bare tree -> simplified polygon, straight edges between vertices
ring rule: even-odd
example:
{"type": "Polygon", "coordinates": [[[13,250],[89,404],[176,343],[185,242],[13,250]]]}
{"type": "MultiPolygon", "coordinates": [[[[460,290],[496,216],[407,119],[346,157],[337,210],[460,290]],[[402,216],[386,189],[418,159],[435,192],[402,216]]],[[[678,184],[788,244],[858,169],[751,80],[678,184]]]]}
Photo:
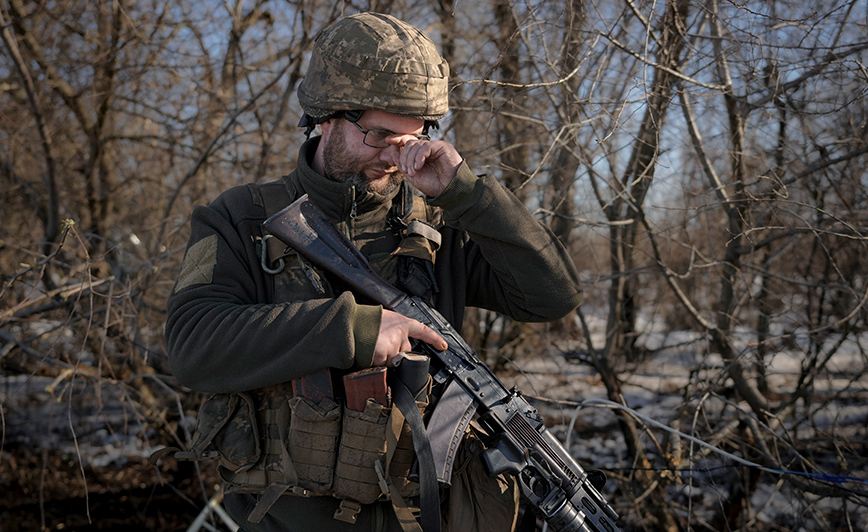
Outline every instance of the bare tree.
{"type": "MultiPolygon", "coordinates": [[[[800,3],[720,0],[520,2],[255,0],[203,3],[168,0],[62,1],[9,0],[0,5],[0,250],[0,371],[6,383],[22,376],[65,407],[67,436],[79,446],[69,486],[86,497],[92,476],[81,448],[98,421],[68,422],[95,397],[111,432],[147,443],[183,443],[200,398],[173,382],[162,343],[163,310],[187,241],[188,212],[234,184],[273,179],[291,170],[301,140],[295,94],[315,32],[342,15],[373,8],[410,21],[432,36],[451,65],[451,111],[438,134],[455,143],[470,166],[505,183],[569,246],[583,272],[586,301],[569,321],[531,327],[488,312],[468,312],[464,333],[505,378],[543,394],[568,380],[583,379],[584,388],[559,403],[577,404],[594,393],[637,412],[604,413],[608,426],[584,428],[572,448],[579,454],[599,436],[614,442],[606,495],[616,504],[625,530],[703,530],[854,529],[866,521],[865,489],[830,475],[865,477],[864,418],[855,412],[866,401],[866,235],[868,144],[866,5],[858,0],[800,3]],[[685,360],[674,384],[664,378],[654,387],[641,377],[674,353],[685,360]],[[661,404],[676,406],[653,412],[664,425],[701,440],[707,447],[649,423],[648,411],[661,404]],[[764,498],[786,498],[791,513],[771,515],[764,498]],[[534,380],[540,362],[558,367],[558,373],[534,380]],[[654,396],[646,410],[635,402],[641,391],[654,396]],[[711,447],[731,454],[716,459],[711,447]]],[[[197,484],[210,473],[187,471],[182,477],[197,484]]],[[[203,484],[184,492],[200,499],[211,487],[203,484]]],[[[11,427],[8,408],[0,400],[0,422],[11,427]]],[[[35,463],[50,471],[48,450],[35,463]]],[[[42,504],[42,521],[47,529],[50,511],[42,504]]],[[[585,465],[599,468],[597,455],[585,465]]]]}

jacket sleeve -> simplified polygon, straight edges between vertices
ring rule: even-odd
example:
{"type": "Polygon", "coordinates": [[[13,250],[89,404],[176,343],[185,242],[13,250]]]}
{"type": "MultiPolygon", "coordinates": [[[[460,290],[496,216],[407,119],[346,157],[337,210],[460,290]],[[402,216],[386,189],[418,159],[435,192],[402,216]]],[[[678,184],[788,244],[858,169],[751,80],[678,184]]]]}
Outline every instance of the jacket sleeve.
{"type": "Polygon", "coordinates": [[[243,391],[288,381],[324,367],[361,368],[370,366],[381,316],[380,307],[357,304],[348,292],[335,298],[325,297],[267,305],[267,283],[272,281],[259,266],[254,238],[264,217],[264,210],[253,205],[243,186],[226,193],[208,207],[199,207],[194,210],[191,222],[191,236],[179,276],[168,302],[166,342],[170,365],[177,379],[190,388],[207,392],[243,391]]]}
{"type": "Polygon", "coordinates": [[[439,196],[429,199],[429,203],[442,208],[447,229],[444,233],[444,253],[438,252],[438,282],[449,289],[440,303],[456,316],[463,315],[461,305],[473,306],[498,311],[518,321],[549,321],[561,318],[576,308],[581,301],[580,280],[574,264],[563,245],[551,231],[535,218],[515,196],[490,176],[477,176],[463,164],[452,183],[439,196]],[[467,283],[455,282],[463,277],[467,283]]]}

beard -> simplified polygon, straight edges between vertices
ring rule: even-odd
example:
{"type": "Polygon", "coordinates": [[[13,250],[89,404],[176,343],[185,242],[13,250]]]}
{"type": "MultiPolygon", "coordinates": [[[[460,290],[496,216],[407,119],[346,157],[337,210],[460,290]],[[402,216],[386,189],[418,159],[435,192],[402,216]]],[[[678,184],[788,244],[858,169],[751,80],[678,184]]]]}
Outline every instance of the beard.
{"type": "Polygon", "coordinates": [[[331,180],[353,186],[360,192],[371,192],[383,195],[391,193],[400,185],[405,177],[399,172],[394,172],[374,181],[364,173],[366,169],[381,171],[391,166],[380,163],[371,164],[362,162],[361,157],[353,155],[347,147],[345,136],[345,130],[342,124],[339,129],[333,132],[323,150],[323,170],[326,177],[331,180]]]}

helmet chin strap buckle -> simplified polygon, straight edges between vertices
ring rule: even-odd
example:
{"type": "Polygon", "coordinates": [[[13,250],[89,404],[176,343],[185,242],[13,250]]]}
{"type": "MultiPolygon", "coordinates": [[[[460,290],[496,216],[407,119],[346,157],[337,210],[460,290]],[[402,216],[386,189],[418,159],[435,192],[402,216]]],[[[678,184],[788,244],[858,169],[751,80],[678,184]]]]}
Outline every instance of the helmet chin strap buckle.
{"type": "Polygon", "coordinates": [[[340,116],[346,116],[351,113],[354,113],[355,119],[351,121],[356,121],[360,118],[363,111],[351,111],[349,112],[336,112],[319,118],[315,118],[306,113],[303,113],[298,123],[298,127],[305,128],[305,135],[308,139],[316,127],[316,126],[332,118],[340,116]]]}
{"type": "Polygon", "coordinates": [[[317,124],[316,120],[311,117],[306,113],[303,113],[300,120],[299,119],[298,127],[305,128],[305,137],[309,139],[311,134],[314,130],[317,124]]]}
{"type": "Polygon", "coordinates": [[[305,113],[303,113],[298,123],[298,127],[311,127],[311,125],[316,126],[315,122],[310,116],[305,113]]]}

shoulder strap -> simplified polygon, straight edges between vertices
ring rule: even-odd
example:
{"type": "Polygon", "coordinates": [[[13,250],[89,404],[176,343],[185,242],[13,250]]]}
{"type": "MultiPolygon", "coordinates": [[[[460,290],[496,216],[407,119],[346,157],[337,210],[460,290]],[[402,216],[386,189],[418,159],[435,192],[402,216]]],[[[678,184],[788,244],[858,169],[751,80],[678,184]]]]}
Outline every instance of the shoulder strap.
{"type": "Polygon", "coordinates": [[[266,218],[278,212],[297,198],[297,193],[287,177],[279,180],[261,184],[253,183],[249,183],[246,185],[251,194],[254,204],[261,206],[265,209],[266,218]]]}
{"type": "MultiPolygon", "coordinates": [[[[280,180],[262,184],[250,183],[246,185],[251,194],[254,204],[262,206],[265,211],[265,219],[275,214],[297,199],[297,193],[287,177],[280,180]]],[[[274,274],[278,273],[282,270],[282,266],[273,267],[274,263],[282,259],[283,252],[286,247],[283,243],[269,235],[262,235],[263,241],[261,264],[266,272],[274,274]]]]}

